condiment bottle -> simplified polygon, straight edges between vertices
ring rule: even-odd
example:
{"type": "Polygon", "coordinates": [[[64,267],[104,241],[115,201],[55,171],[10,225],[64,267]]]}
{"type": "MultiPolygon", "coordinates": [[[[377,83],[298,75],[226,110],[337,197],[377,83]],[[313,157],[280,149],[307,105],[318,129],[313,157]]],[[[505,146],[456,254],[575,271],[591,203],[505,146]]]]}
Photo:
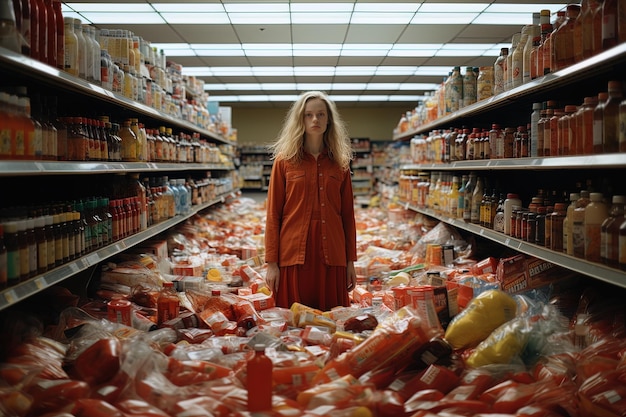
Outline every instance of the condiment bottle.
{"type": "Polygon", "coordinates": [[[576,201],[580,198],[580,193],[570,193],[569,198],[570,203],[567,208],[565,218],[563,222],[563,252],[573,256],[573,248],[572,221],[573,211],[576,205],[576,201]]]}
{"type": "Polygon", "coordinates": [[[20,282],[20,249],[18,235],[18,221],[8,221],[3,224],[6,248],[7,248],[7,286],[13,286],[20,282]]]}
{"type": "Polygon", "coordinates": [[[480,204],[484,189],[484,185],[482,177],[477,177],[476,184],[473,190],[472,194],[470,214],[471,218],[470,219],[471,223],[476,224],[480,224],[480,204]]]}
{"type": "Polygon", "coordinates": [[[504,224],[504,233],[509,236],[512,236],[511,231],[511,222],[512,212],[514,207],[521,207],[522,205],[521,199],[519,198],[518,194],[514,193],[507,193],[506,198],[504,201],[503,206],[505,223],[504,224]]]}
{"type": "Polygon", "coordinates": [[[272,375],[273,365],[271,359],[265,355],[265,344],[254,344],[254,355],[247,361],[247,379],[246,384],[248,392],[248,411],[253,412],[267,411],[272,409],[272,398],[273,382],[272,375]]]}
{"type": "Polygon", "coordinates": [[[600,92],[597,97],[598,97],[597,103],[593,111],[593,154],[600,154],[604,152],[603,138],[604,126],[604,118],[603,113],[605,104],[608,98],[608,92],[600,92]]]}
{"type": "Polygon", "coordinates": [[[500,54],[494,63],[493,78],[493,95],[499,94],[505,91],[505,69],[507,57],[510,49],[505,47],[500,49],[500,54]]]}
{"type": "MultiPolygon", "coordinates": [[[[585,255],[585,232],[584,228],[585,210],[590,201],[589,198],[589,191],[585,190],[580,190],[580,198],[576,201],[576,205],[573,211],[571,219],[572,223],[571,229],[572,235],[572,254],[578,258],[584,259],[585,255]]],[[[568,245],[568,251],[570,246],[568,245]]]]}
{"type": "Polygon", "coordinates": [[[45,228],[45,217],[41,215],[34,218],[34,228],[37,245],[37,273],[42,274],[47,271],[48,267],[48,262],[47,258],[48,250],[47,248],[48,244],[45,228]]]}
{"type": "Polygon", "coordinates": [[[536,228],[535,241],[534,243],[538,245],[543,246],[545,242],[545,228],[546,206],[537,206],[536,224],[536,228]]]}
{"type": "Polygon", "coordinates": [[[568,4],[566,10],[566,19],[555,31],[552,35],[553,55],[553,72],[567,67],[571,65],[575,62],[574,57],[574,30],[575,24],[580,12],[580,4],[568,4]]]}
{"type": "Polygon", "coordinates": [[[608,215],[608,209],[606,205],[603,201],[603,193],[590,193],[590,201],[585,210],[584,228],[585,232],[585,259],[594,262],[600,262],[601,230],[602,223],[608,215]]]}
{"type": "Polygon", "coordinates": [[[157,299],[157,324],[160,325],[165,322],[179,316],[180,306],[180,299],[175,291],[173,282],[164,282],[162,290],[161,290],[157,299]]]}
{"type": "Polygon", "coordinates": [[[619,228],[624,221],[624,217],[626,201],[626,195],[614,195],[612,198],[612,205],[610,209],[608,217],[604,220],[601,226],[601,241],[600,256],[603,263],[615,268],[619,267],[619,228]]]}
{"type": "Polygon", "coordinates": [[[552,247],[552,235],[551,237],[552,229],[552,214],[554,210],[554,205],[546,205],[546,212],[544,232],[544,245],[547,249],[552,247]]]}

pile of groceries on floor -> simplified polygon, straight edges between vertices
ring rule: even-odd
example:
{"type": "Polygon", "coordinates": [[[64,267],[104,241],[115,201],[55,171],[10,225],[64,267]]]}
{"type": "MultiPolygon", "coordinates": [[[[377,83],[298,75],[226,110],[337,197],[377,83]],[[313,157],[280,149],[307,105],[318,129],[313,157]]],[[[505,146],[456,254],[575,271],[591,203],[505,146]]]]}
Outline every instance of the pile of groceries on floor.
{"type": "Polygon", "coordinates": [[[358,285],[351,293],[352,306],[323,311],[297,303],[288,308],[277,307],[264,280],[263,241],[264,207],[242,195],[161,235],[130,249],[99,266],[83,294],[58,286],[42,291],[32,312],[3,311],[2,358],[0,365],[0,415],[24,417],[141,417],[311,416],[352,417],[514,416],[525,417],[626,416],[626,363],[625,306],[619,290],[537,258],[513,253],[479,256],[477,245],[450,226],[394,206],[357,209],[358,243],[358,285]]]}

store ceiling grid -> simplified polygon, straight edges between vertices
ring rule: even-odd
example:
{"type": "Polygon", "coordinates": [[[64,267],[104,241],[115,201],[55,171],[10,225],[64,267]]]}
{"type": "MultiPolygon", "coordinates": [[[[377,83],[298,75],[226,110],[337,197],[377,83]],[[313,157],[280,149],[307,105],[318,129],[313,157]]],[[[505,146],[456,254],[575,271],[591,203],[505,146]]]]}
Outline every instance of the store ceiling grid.
{"type": "Polygon", "coordinates": [[[102,29],[127,29],[164,51],[168,59],[183,65],[183,73],[203,80],[210,95],[221,104],[254,107],[284,107],[301,91],[315,89],[327,91],[340,105],[361,106],[411,106],[436,86],[453,66],[474,67],[493,65],[501,47],[509,47],[512,37],[523,25],[532,23],[532,13],[547,8],[553,13],[564,8],[568,0],[554,0],[549,3],[526,0],[499,0],[480,2],[445,0],[428,0],[423,2],[391,1],[310,1],[196,0],[174,1],[81,0],[63,3],[64,16],[73,16],[102,29]]]}

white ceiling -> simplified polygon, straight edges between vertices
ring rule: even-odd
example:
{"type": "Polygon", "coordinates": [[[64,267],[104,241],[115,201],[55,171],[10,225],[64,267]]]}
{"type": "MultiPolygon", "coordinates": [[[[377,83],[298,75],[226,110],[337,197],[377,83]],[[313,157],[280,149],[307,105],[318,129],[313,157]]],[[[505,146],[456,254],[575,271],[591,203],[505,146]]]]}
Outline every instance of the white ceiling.
{"type": "Polygon", "coordinates": [[[455,0],[395,1],[345,0],[341,1],[283,0],[264,1],[244,0],[145,0],[83,0],[63,3],[63,15],[76,17],[101,29],[127,29],[165,52],[167,59],[183,65],[183,74],[195,75],[206,83],[208,93],[221,104],[236,107],[285,107],[302,90],[323,89],[340,105],[413,106],[427,91],[431,91],[454,66],[473,67],[492,65],[501,47],[509,47],[513,34],[520,31],[523,25],[532,23],[532,13],[548,8],[553,14],[565,7],[567,0],[554,0],[549,3],[529,0],[499,0],[470,2],[455,0]],[[347,17],[346,23],[329,23],[330,19],[347,17]],[[298,23],[319,17],[325,19],[320,23],[298,23]],[[221,46],[222,52],[208,52],[212,46],[221,46]],[[318,50],[326,47],[336,48],[330,54],[318,50]],[[246,13],[254,7],[262,7],[262,12],[246,13]],[[327,70],[329,74],[313,75],[316,71],[327,70]],[[388,74],[392,70],[402,70],[396,74],[388,74]]]}

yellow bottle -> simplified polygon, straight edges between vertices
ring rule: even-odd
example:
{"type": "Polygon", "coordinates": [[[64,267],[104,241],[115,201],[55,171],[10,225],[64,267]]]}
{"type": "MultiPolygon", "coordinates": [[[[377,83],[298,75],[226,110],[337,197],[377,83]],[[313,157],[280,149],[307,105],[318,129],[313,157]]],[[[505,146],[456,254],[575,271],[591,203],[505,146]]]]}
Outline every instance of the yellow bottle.
{"type": "Polygon", "coordinates": [[[132,162],[137,162],[137,152],[138,144],[137,137],[131,128],[131,122],[129,118],[128,120],[124,121],[120,130],[119,135],[122,140],[121,152],[123,161],[132,162]]]}

